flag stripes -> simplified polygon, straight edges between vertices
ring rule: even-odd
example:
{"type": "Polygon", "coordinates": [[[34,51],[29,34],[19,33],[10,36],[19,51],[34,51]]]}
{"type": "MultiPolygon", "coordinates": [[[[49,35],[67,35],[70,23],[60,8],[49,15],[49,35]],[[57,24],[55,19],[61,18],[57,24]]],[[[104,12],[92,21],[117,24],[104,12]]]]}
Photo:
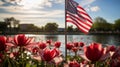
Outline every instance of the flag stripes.
{"type": "Polygon", "coordinates": [[[68,2],[66,6],[67,6],[66,11],[66,22],[68,22],[72,23],[78,27],[78,29],[79,29],[83,32],[87,34],[89,31],[92,25],[92,19],[91,18],[83,8],[78,4],[76,4],[78,3],[72,0],[68,0],[67,2],[68,2]]]}

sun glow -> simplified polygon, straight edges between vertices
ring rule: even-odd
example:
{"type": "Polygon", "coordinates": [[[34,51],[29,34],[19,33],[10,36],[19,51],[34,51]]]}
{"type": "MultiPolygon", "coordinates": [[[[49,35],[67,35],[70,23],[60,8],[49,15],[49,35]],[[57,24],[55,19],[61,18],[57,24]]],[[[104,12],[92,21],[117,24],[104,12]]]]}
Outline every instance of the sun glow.
{"type": "Polygon", "coordinates": [[[36,7],[40,7],[41,4],[43,4],[44,0],[21,0],[19,4],[20,5],[22,5],[24,9],[30,9],[36,7]]]}

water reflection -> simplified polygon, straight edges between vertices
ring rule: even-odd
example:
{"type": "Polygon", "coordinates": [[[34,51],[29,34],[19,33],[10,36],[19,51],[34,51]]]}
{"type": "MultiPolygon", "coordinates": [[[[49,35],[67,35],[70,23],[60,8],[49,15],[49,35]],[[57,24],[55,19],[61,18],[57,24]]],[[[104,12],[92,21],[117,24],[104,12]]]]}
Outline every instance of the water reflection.
{"type": "Polygon", "coordinates": [[[51,39],[53,41],[58,41],[58,35],[46,35],[45,38],[45,40],[50,40],[51,39]]]}
{"type": "Polygon", "coordinates": [[[73,40],[73,36],[69,35],[67,37],[67,41],[70,42],[74,41],[73,40]]]}
{"type": "Polygon", "coordinates": [[[106,45],[114,45],[119,46],[120,44],[120,35],[68,35],[68,42],[71,41],[69,42],[75,41],[79,42],[83,42],[87,45],[93,42],[103,43],[101,44],[106,45]]]}
{"type": "MultiPolygon", "coordinates": [[[[120,35],[67,35],[67,41],[70,42],[83,42],[87,45],[93,42],[103,43],[101,44],[106,45],[108,44],[111,45],[115,45],[120,46],[120,35]]],[[[63,46],[65,43],[65,35],[38,35],[26,34],[26,36],[30,37],[34,37],[36,42],[41,41],[45,41],[51,39],[55,42],[55,41],[59,41],[62,42],[63,46]]],[[[13,37],[15,36],[13,35],[7,35],[13,37]]]]}
{"type": "Polygon", "coordinates": [[[104,45],[115,45],[119,46],[120,45],[120,41],[118,40],[120,40],[120,36],[118,35],[93,35],[93,39],[92,37],[93,41],[101,43],[104,45]]]}

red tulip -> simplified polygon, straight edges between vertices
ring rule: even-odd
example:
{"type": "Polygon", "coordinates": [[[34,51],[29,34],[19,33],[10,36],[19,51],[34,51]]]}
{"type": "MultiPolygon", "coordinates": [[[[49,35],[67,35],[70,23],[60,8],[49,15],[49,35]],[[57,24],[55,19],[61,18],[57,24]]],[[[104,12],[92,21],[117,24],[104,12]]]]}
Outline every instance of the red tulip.
{"type": "Polygon", "coordinates": [[[79,47],[79,43],[78,42],[74,42],[74,46],[77,47],[79,47]]]}
{"type": "Polygon", "coordinates": [[[55,47],[58,48],[60,47],[61,43],[62,42],[55,42],[55,47]]]}
{"type": "Polygon", "coordinates": [[[20,46],[24,46],[28,45],[33,42],[33,38],[28,38],[23,34],[18,34],[20,35],[16,35],[14,38],[15,45],[20,46]]]}
{"type": "Polygon", "coordinates": [[[91,45],[90,46],[86,46],[84,49],[84,53],[87,58],[93,62],[97,61],[102,57],[104,50],[104,48],[102,48],[102,45],[98,43],[91,43],[91,45]]]}
{"type": "Polygon", "coordinates": [[[39,51],[38,47],[34,47],[32,50],[32,53],[36,53],[35,54],[39,51]]]}
{"type": "Polygon", "coordinates": [[[116,47],[112,45],[111,46],[107,46],[107,50],[106,53],[110,52],[110,51],[114,52],[116,49],[116,47]]]}
{"type": "Polygon", "coordinates": [[[71,50],[73,46],[73,44],[69,43],[67,45],[66,43],[66,48],[69,50],[71,50]]]}
{"type": "Polygon", "coordinates": [[[0,36],[0,51],[4,51],[6,48],[6,44],[7,38],[4,36],[0,36]]]}
{"type": "Polygon", "coordinates": [[[40,49],[43,49],[47,47],[46,43],[40,42],[38,45],[40,49]]]}
{"type": "Polygon", "coordinates": [[[76,47],[74,47],[72,48],[73,52],[77,52],[78,50],[78,48],[76,47]]]}
{"type": "Polygon", "coordinates": [[[46,48],[43,53],[43,59],[48,62],[49,62],[55,58],[56,57],[58,53],[57,53],[56,49],[52,49],[52,50],[46,48]]]}
{"type": "Polygon", "coordinates": [[[52,42],[52,40],[47,40],[46,42],[50,45],[52,42]]]}
{"type": "Polygon", "coordinates": [[[80,67],[80,65],[77,61],[73,61],[69,63],[69,67],[80,67]]]}
{"type": "Polygon", "coordinates": [[[120,67],[120,47],[118,47],[112,56],[110,64],[110,67],[120,67]]]}
{"type": "Polygon", "coordinates": [[[83,42],[79,42],[79,44],[82,48],[85,44],[83,42]]]}

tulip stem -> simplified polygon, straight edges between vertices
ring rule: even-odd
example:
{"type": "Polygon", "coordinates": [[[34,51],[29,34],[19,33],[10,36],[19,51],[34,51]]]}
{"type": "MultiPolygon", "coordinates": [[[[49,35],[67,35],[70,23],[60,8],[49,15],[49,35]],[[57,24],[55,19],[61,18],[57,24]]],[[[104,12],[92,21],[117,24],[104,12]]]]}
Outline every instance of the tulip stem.
{"type": "Polygon", "coordinates": [[[46,66],[44,61],[42,59],[41,63],[41,67],[45,67],[46,66]]]}

